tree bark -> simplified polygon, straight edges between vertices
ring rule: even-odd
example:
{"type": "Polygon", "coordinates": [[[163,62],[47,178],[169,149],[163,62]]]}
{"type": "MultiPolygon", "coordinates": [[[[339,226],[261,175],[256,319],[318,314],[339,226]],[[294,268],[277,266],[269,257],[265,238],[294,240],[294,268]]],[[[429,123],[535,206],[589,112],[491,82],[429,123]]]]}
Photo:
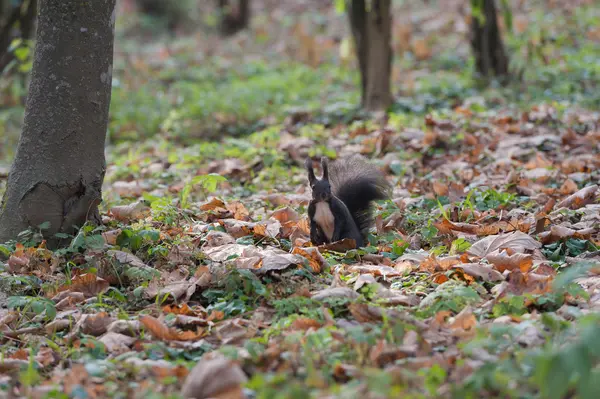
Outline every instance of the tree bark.
{"type": "Polygon", "coordinates": [[[219,0],[218,3],[220,14],[220,24],[219,28],[222,35],[229,36],[234,34],[247,28],[250,20],[250,0],[238,0],[237,7],[233,7],[229,1],[230,0],[219,0]]]}
{"type": "Polygon", "coordinates": [[[101,201],[101,188],[105,171],[104,149],[111,93],[115,13],[115,0],[41,0],[32,75],[26,106],[24,125],[0,210],[0,243],[15,238],[21,231],[49,222],[50,226],[43,235],[51,239],[48,244],[57,243],[52,238],[55,233],[72,233],[89,219],[99,221],[98,205],[101,201]]]}
{"type": "Polygon", "coordinates": [[[497,21],[497,14],[494,0],[478,0],[482,6],[483,22],[475,16],[472,17],[471,30],[471,44],[475,60],[476,72],[482,76],[488,78],[493,76],[498,77],[507,77],[509,73],[509,60],[504,48],[504,46],[497,21]]]}
{"type": "Polygon", "coordinates": [[[352,0],[349,5],[348,14],[355,45],[361,77],[361,106],[370,111],[379,111],[384,110],[392,103],[391,84],[390,85],[393,54],[391,43],[391,33],[392,23],[391,0],[372,0],[368,9],[365,0],[352,0]]]}

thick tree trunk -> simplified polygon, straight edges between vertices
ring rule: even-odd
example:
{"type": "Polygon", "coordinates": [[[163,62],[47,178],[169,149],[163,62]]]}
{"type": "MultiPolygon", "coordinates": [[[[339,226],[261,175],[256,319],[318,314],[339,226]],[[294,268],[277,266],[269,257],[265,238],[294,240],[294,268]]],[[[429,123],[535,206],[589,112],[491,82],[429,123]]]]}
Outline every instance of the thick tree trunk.
{"type": "Polygon", "coordinates": [[[222,35],[227,36],[232,35],[248,27],[250,19],[250,0],[238,0],[237,6],[232,6],[229,0],[219,0],[218,3],[220,15],[220,24],[219,28],[222,35]]]}
{"type": "Polygon", "coordinates": [[[494,0],[477,0],[482,6],[483,22],[475,16],[472,17],[471,28],[471,43],[475,60],[475,65],[477,73],[484,77],[507,77],[509,73],[508,67],[509,63],[508,57],[505,51],[504,46],[497,21],[497,14],[494,0]]]}
{"type": "Polygon", "coordinates": [[[43,234],[50,238],[56,233],[72,233],[87,220],[99,220],[98,205],[101,201],[101,188],[105,171],[104,147],[107,128],[111,91],[115,12],[115,0],[41,0],[32,74],[23,129],[0,210],[0,242],[16,238],[19,232],[49,221],[50,227],[43,234]]]}
{"type": "Polygon", "coordinates": [[[361,77],[361,106],[370,111],[378,111],[385,110],[392,102],[391,86],[390,85],[392,62],[391,30],[392,26],[391,0],[371,0],[368,8],[365,0],[352,0],[349,5],[348,13],[357,55],[361,77]]]}

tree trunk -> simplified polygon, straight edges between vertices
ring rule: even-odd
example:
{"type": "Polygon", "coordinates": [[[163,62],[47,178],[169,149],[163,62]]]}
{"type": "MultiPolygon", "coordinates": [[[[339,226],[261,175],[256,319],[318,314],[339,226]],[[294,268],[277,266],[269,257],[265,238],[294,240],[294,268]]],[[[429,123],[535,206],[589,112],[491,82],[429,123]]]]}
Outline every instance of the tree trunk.
{"type": "Polygon", "coordinates": [[[509,62],[498,26],[497,19],[497,14],[494,0],[474,0],[471,4],[475,6],[475,1],[479,2],[483,21],[475,15],[472,16],[471,23],[471,43],[475,60],[476,72],[482,76],[488,78],[493,76],[498,77],[507,77],[509,73],[508,66],[509,62]]]}
{"type": "Polygon", "coordinates": [[[228,0],[219,0],[218,5],[220,14],[220,24],[219,28],[222,35],[229,36],[234,34],[247,28],[250,20],[250,0],[238,0],[237,7],[232,6],[228,0]]]}
{"type": "Polygon", "coordinates": [[[371,0],[369,10],[365,0],[352,0],[349,5],[348,13],[359,65],[361,77],[361,106],[370,111],[378,111],[385,110],[392,102],[391,88],[390,84],[393,53],[391,43],[391,29],[392,25],[391,0],[371,0]]]}
{"type": "Polygon", "coordinates": [[[49,227],[43,234],[50,239],[56,233],[72,233],[87,220],[99,221],[98,205],[101,201],[101,188],[105,171],[104,149],[111,93],[115,12],[115,0],[96,0],[83,2],[79,0],[41,0],[32,75],[26,106],[24,125],[0,210],[0,242],[16,238],[21,231],[49,222],[49,227]]]}

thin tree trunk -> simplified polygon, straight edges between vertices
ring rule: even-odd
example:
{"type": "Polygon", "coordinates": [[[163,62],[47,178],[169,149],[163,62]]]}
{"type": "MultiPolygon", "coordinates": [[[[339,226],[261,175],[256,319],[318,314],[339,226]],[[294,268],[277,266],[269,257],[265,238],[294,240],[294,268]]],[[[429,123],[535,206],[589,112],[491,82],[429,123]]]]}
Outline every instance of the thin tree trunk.
{"type": "Polygon", "coordinates": [[[391,0],[372,0],[368,9],[365,0],[352,0],[348,5],[348,14],[356,50],[361,78],[361,106],[370,111],[377,111],[384,110],[391,104],[392,100],[390,83],[392,62],[391,29],[392,25],[391,0]]]}
{"type": "Polygon", "coordinates": [[[497,15],[494,0],[479,0],[483,6],[481,10],[484,18],[483,23],[475,16],[472,17],[471,30],[471,44],[475,60],[475,65],[477,73],[484,77],[507,77],[509,73],[509,61],[504,46],[499,28],[497,22],[497,15]]]}
{"type": "Polygon", "coordinates": [[[368,49],[368,66],[365,109],[372,111],[384,110],[391,104],[392,100],[391,89],[390,85],[392,61],[391,31],[392,21],[390,0],[374,0],[371,4],[371,9],[367,15],[367,25],[369,42],[368,49]]]}
{"type": "Polygon", "coordinates": [[[232,6],[229,0],[219,0],[218,2],[219,12],[221,13],[220,20],[220,24],[219,28],[222,35],[227,36],[232,35],[247,28],[249,24],[251,11],[250,8],[250,0],[238,0],[237,7],[232,6]]]}
{"type": "Polygon", "coordinates": [[[0,210],[0,242],[16,238],[19,232],[49,222],[50,226],[43,234],[50,238],[56,233],[72,233],[89,219],[99,221],[98,205],[101,201],[101,188],[105,171],[104,147],[107,128],[111,91],[115,12],[115,0],[41,0],[31,82],[27,100],[24,125],[0,210]]]}
{"type": "Polygon", "coordinates": [[[356,54],[358,60],[361,83],[361,106],[365,108],[366,102],[366,96],[368,80],[368,47],[367,24],[366,5],[365,0],[352,0],[348,5],[348,13],[351,30],[354,41],[356,54]]]}

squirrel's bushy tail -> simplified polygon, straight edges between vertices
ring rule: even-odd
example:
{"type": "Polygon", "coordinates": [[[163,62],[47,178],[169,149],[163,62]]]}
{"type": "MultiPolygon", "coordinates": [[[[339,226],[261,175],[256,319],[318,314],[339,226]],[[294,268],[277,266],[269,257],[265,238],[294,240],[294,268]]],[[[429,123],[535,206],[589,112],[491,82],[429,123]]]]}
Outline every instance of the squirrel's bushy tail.
{"type": "Polygon", "coordinates": [[[375,200],[380,200],[389,198],[391,193],[391,187],[380,170],[375,166],[371,164],[363,157],[359,155],[354,155],[346,158],[342,158],[331,163],[329,167],[329,179],[333,194],[341,200],[346,205],[361,233],[365,239],[369,229],[373,226],[374,221],[371,206],[371,202],[375,200]]]}

